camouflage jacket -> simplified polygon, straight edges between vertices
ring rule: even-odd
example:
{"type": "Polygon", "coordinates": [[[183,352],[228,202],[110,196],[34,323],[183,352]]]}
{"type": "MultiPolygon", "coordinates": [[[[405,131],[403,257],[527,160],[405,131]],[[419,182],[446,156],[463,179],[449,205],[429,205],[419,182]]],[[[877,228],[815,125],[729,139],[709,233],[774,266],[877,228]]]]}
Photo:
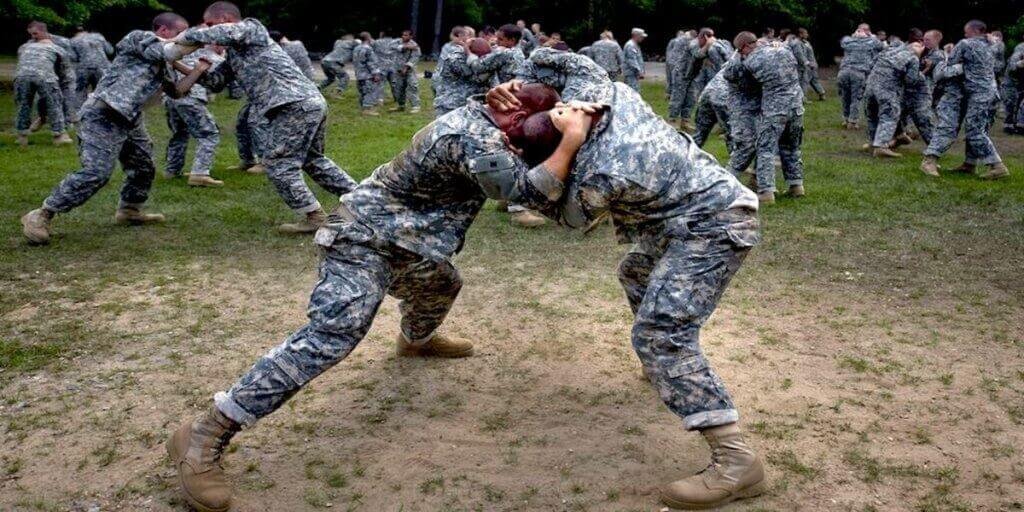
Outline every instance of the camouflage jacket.
{"type": "Polygon", "coordinates": [[[222,24],[206,28],[194,27],[179,35],[179,39],[183,44],[196,45],[217,44],[227,49],[225,62],[204,74],[201,83],[212,91],[221,91],[230,81],[237,80],[245,92],[255,114],[262,116],[274,108],[302,101],[312,97],[321,97],[318,87],[305,76],[292,59],[276,42],[272,41],[266,29],[258,20],[248,18],[239,22],[222,24]]]}
{"type": "Polygon", "coordinates": [[[866,90],[872,90],[901,95],[904,90],[916,88],[925,83],[924,77],[920,71],[920,59],[905,45],[903,48],[887,50],[880,55],[867,79],[866,90]]]}
{"type": "Polygon", "coordinates": [[[57,44],[47,41],[29,41],[20,46],[17,52],[17,58],[16,78],[28,78],[45,82],[59,84],[66,86],[70,84],[73,79],[70,56],[57,44]]]}
{"type": "Polygon", "coordinates": [[[1003,40],[998,40],[990,43],[990,47],[992,51],[994,61],[995,73],[998,77],[1004,72],[1007,64],[1006,51],[1006,44],[1003,40]]]}
{"type": "Polygon", "coordinates": [[[355,70],[355,75],[357,80],[365,80],[370,79],[383,73],[378,55],[370,44],[361,44],[354,49],[353,54],[353,63],[355,70]]]}
{"type": "Polygon", "coordinates": [[[984,35],[976,37],[963,39],[956,44],[948,60],[948,65],[945,73],[947,77],[963,76],[964,91],[977,101],[992,101],[997,95],[995,76],[995,59],[988,40],[984,35]]]}
{"type": "MultiPolygon", "coordinates": [[[[678,132],[661,118],[636,92],[624,84],[612,81],[591,61],[575,54],[539,49],[531,57],[522,77],[528,81],[545,83],[561,90],[563,101],[578,100],[606,104],[607,108],[578,152],[561,202],[540,211],[575,229],[586,227],[606,213],[611,214],[620,243],[638,243],[656,241],[666,237],[687,235],[691,227],[732,208],[757,209],[757,198],[711,156],[697,147],[689,137],[678,132]]],[[[751,247],[757,240],[756,230],[738,235],[737,244],[751,247]]]]}
{"type": "MultiPolygon", "coordinates": [[[[530,170],[521,159],[507,148],[503,132],[497,127],[485,106],[472,98],[467,105],[440,117],[416,133],[406,149],[389,162],[380,166],[353,190],[341,197],[341,206],[355,221],[364,239],[355,242],[385,241],[430,259],[447,259],[461,249],[468,229],[486,198],[509,200],[533,208],[546,208],[561,197],[562,185],[541,166],[530,170]]],[[[329,245],[333,238],[324,243],[324,236],[318,233],[318,243],[329,245]]]]}
{"type": "Polygon", "coordinates": [[[934,87],[935,82],[934,75],[935,70],[940,63],[944,63],[947,59],[945,52],[939,49],[931,49],[925,48],[921,58],[922,66],[922,72],[928,85],[929,89],[934,87]],[[927,65],[927,69],[925,69],[925,65],[927,65]]]}
{"type": "Polygon", "coordinates": [[[645,70],[645,65],[642,52],[638,44],[631,39],[624,45],[623,52],[623,59],[624,65],[623,70],[623,74],[633,76],[644,74],[645,70]]]}
{"type": "Polygon", "coordinates": [[[1024,62],[1024,43],[1020,43],[1015,48],[1008,60],[1005,73],[1005,79],[1016,83],[1020,82],[1020,78],[1022,71],[1021,62],[1024,62]]]}
{"type": "Polygon", "coordinates": [[[728,60],[733,52],[730,45],[723,40],[717,40],[705,50],[696,46],[695,64],[699,63],[700,69],[696,74],[703,80],[710,81],[719,71],[728,60]]]}
{"type": "Polygon", "coordinates": [[[685,79],[692,79],[700,69],[694,67],[699,50],[696,40],[687,36],[683,36],[677,51],[675,51],[672,57],[671,63],[674,68],[674,72],[679,76],[685,79]]]}
{"type": "Polygon", "coordinates": [[[808,40],[803,40],[803,48],[804,58],[807,68],[816,70],[819,66],[816,59],[816,55],[812,45],[808,40]]]}
{"type": "Polygon", "coordinates": [[[293,61],[307,78],[314,81],[314,72],[311,60],[308,51],[301,41],[296,40],[284,42],[280,45],[285,52],[293,61]]]}
{"type": "Polygon", "coordinates": [[[103,102],[129,120],[136,120],[148,101],[163,85],[171,80],[164,49],[164,42],[152,32],[137,30],[129,33],[116,45],[117,55],[97,85],[93,96],[103,102]]]}
{"type": "Polygon", "coordinates": [[[422,52],[420,47],[415,40],[411,40],[407,43],[402,43],[400,49],[400,57],[399,59],[400,67],[408,67],[412,72],[416,72],[416,67],[422,57],[422,52]]]}
{"type": "Polygon", "coordinates": [[[742,117],[756,117],[760,115],[762,94],[760,84],[754,79],[752,75],[744,71],[742,61],[737,53],[733,55],[726,63],[712,81],[713,84],[719,78],[728,85],[728,94],[724,96],[728,101],[727,105],[731,115],[737,118],[742,117]]]}
{"type": "Polygon", "coordinates": [[[448,43],[444,47],[438,60],[438,67],[439,71],[435,71],[435,83],[436,95],[434,101],[434,106],[450,110],[463,106],[469,97],[486,92],[491,82],[492,75],[488,73],[480,74],[473,71],[468,62],[468,52],[460,45],[453,43],[448,43]]]}
{"type": "MultiPolygon", "coordinates": [[[[208,60],[213,66],[211,68],[215,68],[224,62],[224,57],[209,49],[204,47],[197,50],[181,59],[182,63],[189,67],[194,67],[200,59],[208,60]]],[[[206,104],[209,100],[209,93],[203,85],[198,83],[193,86],[185,97],[179,99],[167,98],[171,103],[181,102],[196,101],[206,104]]],[[[176,70],[172,70],[175,80],[181,80],[185,76],[176,70]]]]}
{"type": "Polygon", "coordinates": [[[804,110],[803,103],[804,96],[798,75],[796,59],[788,48],[771,45],[764,45],[759,47],[742,59],[737,53],[735,58],[740,58],[741,66],[732,67],[727,78],[734,83],[742,83],[744,79],[740,74],[745,73],[760,85],[761,96],[761,114],[765,116],[788,115],[792,113],[803,114],[804,110]]]}
{"type": "Polygon", "coordinates": [[[392,71],[396,71],[401,65],[401,39],[388,37],[376,39],[370,44],[376,56],[380,67],[383,72],[392,71]]]}
{"type": "Polygon", "coordinates": [[[841,46],[844,52],[843,58],[840,63],[840,70],[844,70],[848,69],[865,73],[869,73],[874,63],[878,56],[885,48],[885,44],[880,41],[875,37],[871,36],[856,37],[850,36],[846,36],[841,41],[841,46]]]}
{"type": "Polygon", "coordinates": [[[359,41],[339,39],[334,44],[332,51],[323,57],[323,61],[345,63],[351,62],[354,48],[359,45],[359,41]]]}
{"type": "Polygon", "coordinates": [[[590,48],[591,58],[599,65],[607,71],[610,76],[615,77],[623,71],[624,67],[624,56],[622,48],[615,41],[603,39],[592,44],[590,48]]]}
{"type": "Polygon", "coordinates": [[[479,75],[494,74],[497,83],[503,83],[515,78],[526,59],[519,47],[507,48],[498,46],[482,58],[470,53],[467,58],[467,62],[473,72],[479,75]]]}
{"type": "Polygon", "coordinates": [[[103,70],[108,68],[110,64],[109,58],[113,56],[114,50],[112,46],[102,34],[91,32],[84,32],[74,36],[70,41],[75,53],[77,59],[78,67],[84,69],[99,69],[103,70]]]}

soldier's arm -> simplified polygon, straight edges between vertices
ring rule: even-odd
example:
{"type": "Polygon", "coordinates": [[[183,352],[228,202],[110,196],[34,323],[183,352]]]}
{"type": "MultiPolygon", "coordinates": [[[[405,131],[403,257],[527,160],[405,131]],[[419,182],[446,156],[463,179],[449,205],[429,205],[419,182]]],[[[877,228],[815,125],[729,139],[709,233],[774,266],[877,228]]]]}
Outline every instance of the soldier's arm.
{"type": "Polygon", "coordinates": [[[216,44],[221,46],[234,47],[244,46],[252,40],[254,35],[254,25],[243,21],[235,23],[226,23],[208,27],[193,27],[178,35],[177,41],[192,46],[199,46],[207,44],[216,44]]]}
{"type": "Polygon", "coordinates": [[[62,88],[67,88],[71,86],[75,80],[75,72],[71,60],[65,55],[59,55],[55,70],[62,88]]]}
{"type": "Polygon", "coordinates": [[[404,65],[410,69],[410,71],[414,71],[417,65],[420,61],[422,57],[422,52],[418,44],[412,43],[405,48],[411,50],[408,56],[405,60],[404,65]]]}
{"type": "Polygon", "coordinates": [[[523,65],[516,77],[526,82],[540,82],[558,89],[565,101],[575,100],[599,103],[610,104],[614,93],[612,82],[605,70],[591,60],[581,55],[541,47],[533,53],[528,61],[529,65],[523,65]]]}
{"type": "Polygon", "coordinates": [[[104,36],[100,35],[100,38],[102,42],[103,50],[106,56],[110,58],[114,57],[114,52],[115,54],[114,48],[104,36]]]}
{"type": "Polygon", "coordinates": [[[190,68],[180,61],[176,61],[172,63],[173,68],[181,73],[185,76],[176,82],[170,82],[165,85],[164,92],[169,96],[176,99],[187,96],[192,87],[197,83],[202,75],[209,69],[211,65],[208,61],[202,60],[196,60],[194,67],[190,68]]]}
{"type": "MultiPolygon", "coordinates": [[[[228,85],[235,80],[235,74],[231,66],[228,61],[224,61],[219,64],[208,69],[198,77],[197,82],[211,92],[216,93],[220,92],[225,89],[228,85]]],[[[175,69],[182,70],[175,66],[175,69]]],[[[187,75],[189,73],[183,72],[187,75]]]]}
{"type": "Polygon", "coordinates": [[[482,57],[476,55],[471,53],[467,53],[467,64],[474,73],[492,73],[502,68],[512,57],[511,51],[494,51],[482,57]]]}
{"type": "Polygon", "coordinates": [[[474,72],[468,63],[468,51],[461,47],[457,47],[454,51],[449,52],[444,56],[443,61],[440,65],[443,65],[444,69],[464,78],[470,78],[474,76],[474,72]]]}

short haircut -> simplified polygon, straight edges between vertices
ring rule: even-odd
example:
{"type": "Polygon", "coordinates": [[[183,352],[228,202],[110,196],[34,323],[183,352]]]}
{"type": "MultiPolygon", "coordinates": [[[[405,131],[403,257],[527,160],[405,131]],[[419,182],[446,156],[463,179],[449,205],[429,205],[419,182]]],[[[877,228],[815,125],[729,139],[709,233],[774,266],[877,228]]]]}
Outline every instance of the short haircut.
{"type": "Polygon", "coordinates": [[[704,27],[702,28],[701,28],[698,35],[703,37],[712,36],[714,33],[713,29],[712,29],[708,27],[704,27]]]}
{"type": "Polygon", "coordinates": [[[557,91],[553,87],[538,83],[533,83],[529,84],[525,84],[517,91],[514,94],[521,104],[523,109],[533,113],[552,109],[561,99],[557,91]]]}
{"type": "Polygon", "coordinates": [[[475,38],[469,41],[469,51],[479,57],[482,57],[490,53],[491,53],[491,48],[489,43],[485,39],[481,38],[475,38]]]}
{"type": "Polygon", "coordinates": [[[501,26],[497,31],[505,38],[510,39],[518,43],[522,38],[522,29],[516,25],[512,24],[507,24],[501,26]]]}
{"type": "Polygon", "coordinates": [[[973,19],[967,22],[966,26],[969,27],[975,31],[983,34],[987,32],[987,26],[982,20],[973,19]]]}
{"type": "Polygon", "coordinates": [[[415,35],[413,31],[410,29],[406,29],[402,31],[402,35],[409,34],[410,36],[414,36],[415,35]]]}
{"type": "Polygon", "coordinates": [[[522,158],[531,167],[541,164],[554,153],[561,141],[562,135],[555,126],[551,119],[551,111],[541,111],[533,114],[524,121],[522,127],[522,135],[515,140],[509,140],[523,151],[522,158]]]}
{"type": "Polygon", "coordinates": [[[733,44],[737,51],[748,45],[757,41],[757,36],[751,32],[747,31],[744,31],[737,34],[734,39],[733,44]]]}
{"type": "Polygon", "coordinates": [[[29,22],[26,28],[28,30],[36,29],[41,30],[45,32],[48,31],[48,27],[46,23],[39,21],[36,20],[29,22]]]}
{"type": "Polygon", "coordinates": [[[908,37],[908,42],[918,42],[923,40],[924,34],[922,30],[916,27],[909,28],[908,37]]]}
{"type": "Polygon", "coordinates": [[[450,35],[453,37],[462,37],[465,33],[465,29],[463,26],[457,25],[451,29],[450,35]]]}
{"type": "Polygon", "coordinates": [[[944,36],[942,32],[940,30],[934,29],[930,29],[932,30],[928,30],[925,34],[926,36],[930,34],[935,37],[939,40],[942,40],[944,36]]]}
{"type": "Polygon", "coordinates": [[[165,12],[157,15],[152,21],[152,30],[155,31],[161,28],[173,28],[178,25],[188,25],[187,20],[182,16],[172,12],[165,12]]]}
{"type": "Polygon", "coordinates": [[[204,17],[208,16],[213,17],[227,17],[241,19],[241,11],[236,5],[230,2],[221,0],[210,4],[204,12],[204,17]]]}
{"type": "Polygon", "coordinates": [[[359,33],[359,39],[365,42],[372,38],[372,36],[369,32],[365,31],[359,33]]]}
{"type": "Polygon", "coordinates": [[[271,39],[276,42],[280,42],[280,40],[285,36],[279,31],[275,30],[271,30],[267,32],[269,33],[268,34],[271,39]]]}

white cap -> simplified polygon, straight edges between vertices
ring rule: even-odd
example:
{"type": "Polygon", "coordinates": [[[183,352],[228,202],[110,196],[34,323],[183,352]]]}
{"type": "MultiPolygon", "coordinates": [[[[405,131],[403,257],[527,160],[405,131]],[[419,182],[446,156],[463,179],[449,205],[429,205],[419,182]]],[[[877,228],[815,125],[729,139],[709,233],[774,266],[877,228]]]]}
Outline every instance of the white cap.
{"type": "Polygon", "coordinates": [[[647,34],[643,29],[639,28],[633,28],[631,32],[632,35],[639,35],[643,37],[647,37],[647,34]]]}

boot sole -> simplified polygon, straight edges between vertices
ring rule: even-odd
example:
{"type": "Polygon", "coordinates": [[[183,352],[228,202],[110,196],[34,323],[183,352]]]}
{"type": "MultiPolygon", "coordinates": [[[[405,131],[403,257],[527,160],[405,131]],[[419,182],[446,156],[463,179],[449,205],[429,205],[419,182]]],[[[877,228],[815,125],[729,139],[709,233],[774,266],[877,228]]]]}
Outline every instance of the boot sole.
{"type": "Polygon", "coordinates": [[[689,503],[675,500],[666,496],[662,495],[661,500],[664,504],[672,508],[684,510],[704,510],[715,509],[738,500],[747,499],[759,496],[767,490],[767,486],[764,480],[747,487],[740,491],[727,497],[720,501],[713,503],[689,503]]]}
{"type": "Polygon", "coordinates": [[[181,467],[182,462],[180,462],[175,445],[175,439],[178,431],[176,430],[165,444],[165,446],[168,456],[175,467],[178,482],[178,486],[182,495],[192,508],[199,512],[227,512],[231,508],[230,504],[222,508],[212,508],[202,504],[196,500],[190,495],[185,487],[181,474],[181,467]]]}
{"type": "Polygon", "coordinates": [[[31,246],[32,245],[47,245],[50,240],[50,236],[43,238],[35,236],[30,235],[27,230],[28,226],[26,224],[24,220],[22,220],[23,230],[23,234],[31,246]]]}

